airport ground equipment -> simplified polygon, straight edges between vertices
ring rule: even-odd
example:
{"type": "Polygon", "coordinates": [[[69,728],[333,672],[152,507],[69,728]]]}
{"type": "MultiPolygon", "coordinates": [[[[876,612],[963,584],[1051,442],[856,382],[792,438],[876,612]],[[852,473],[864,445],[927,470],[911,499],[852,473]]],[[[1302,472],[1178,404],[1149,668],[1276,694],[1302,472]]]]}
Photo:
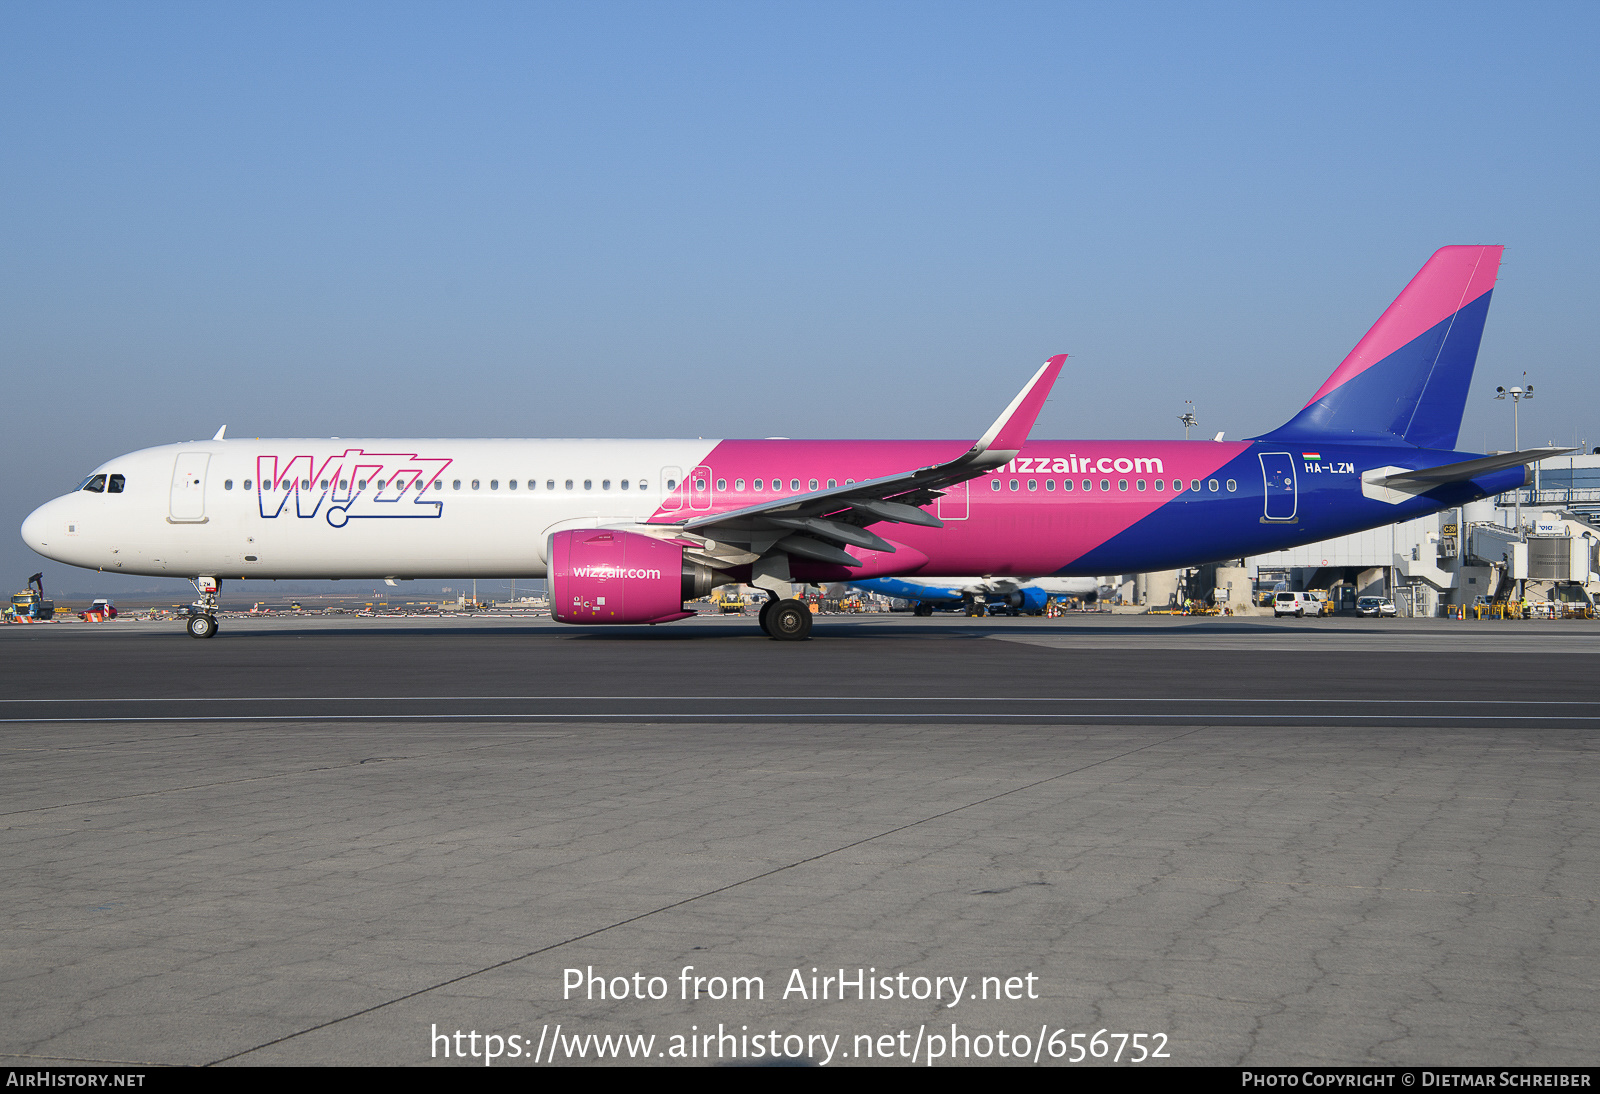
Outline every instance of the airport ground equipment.
{"type": "Polygon", "coordinates": [[[55,607],[54,602],[45,597],[42,582],[42,573],[36,573],[29,578],[27,592],[14,594],[5,610],[5,618],[7,622],[29,622],[46,621],[53,618],[55,607]]]}

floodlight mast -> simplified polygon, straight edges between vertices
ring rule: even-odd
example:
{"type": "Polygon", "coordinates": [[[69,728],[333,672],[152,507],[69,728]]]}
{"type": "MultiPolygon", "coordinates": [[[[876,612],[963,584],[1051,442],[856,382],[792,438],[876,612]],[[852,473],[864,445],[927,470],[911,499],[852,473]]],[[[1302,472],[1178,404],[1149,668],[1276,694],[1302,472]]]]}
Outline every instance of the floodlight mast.
{"type": "MultiPolygon", "coordinates": [[[[1514,440],[1513,451],[1520,451],[1520,427],[1519,416],[1520,402],[1525,399],[1531,399],[1534,394],[1533,384],[1526,384],[1526,371],[1522,374],[1525,386],[1497,387],[1496,400],[1503,401],[1509,396],[1513,403],[1514,421],[1514,440]]],[[[1521,488],[1516,493],[1516,526],[1520,536],[1522,532],[1521,501],[1521,488]]]]}

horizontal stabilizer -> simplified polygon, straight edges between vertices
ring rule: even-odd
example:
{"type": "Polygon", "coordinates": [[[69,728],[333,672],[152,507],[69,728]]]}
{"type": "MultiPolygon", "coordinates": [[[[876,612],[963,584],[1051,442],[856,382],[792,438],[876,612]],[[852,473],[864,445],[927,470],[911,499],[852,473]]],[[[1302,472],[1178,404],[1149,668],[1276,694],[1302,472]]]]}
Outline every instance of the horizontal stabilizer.
{"type": "Polygon", "coordinates": [[[1373,481],[1375,485],[1404,488],[1413,484],[1428,489],[1447,483],[1469,480],[1484,474],[1517,466],[1523,466],[1556,456],[1563,455],[1578,450],[1570,447],[1547,447],[1499,454],[1442,466],[1393,473],[1373,481]]]}

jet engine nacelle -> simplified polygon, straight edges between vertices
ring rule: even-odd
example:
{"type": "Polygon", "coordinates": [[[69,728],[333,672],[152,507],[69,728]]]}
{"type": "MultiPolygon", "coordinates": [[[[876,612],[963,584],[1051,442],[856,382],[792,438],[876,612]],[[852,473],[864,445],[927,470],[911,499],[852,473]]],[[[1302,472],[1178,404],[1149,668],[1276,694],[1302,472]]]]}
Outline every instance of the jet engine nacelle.
{"type": "Polygon", "coordinates": [[[577,529],[557,532],[550,537],[547,557],[552,618],[570,624],[628,624],[668,622],[694,615],[682,609],[684,599],[701,596],[730,579],[704,566],[684,561],[682,544],[635,533],[600,529],[577,529]]]}
{"type": "Polygon", "coordinates": [[[1048,594],[1038,587],[1030,586],[1010,593],[1007,597],[1007,603],[1013,610],[1030,614],[1038,614],[1043,612],[1048,602],[1048,594]]]}

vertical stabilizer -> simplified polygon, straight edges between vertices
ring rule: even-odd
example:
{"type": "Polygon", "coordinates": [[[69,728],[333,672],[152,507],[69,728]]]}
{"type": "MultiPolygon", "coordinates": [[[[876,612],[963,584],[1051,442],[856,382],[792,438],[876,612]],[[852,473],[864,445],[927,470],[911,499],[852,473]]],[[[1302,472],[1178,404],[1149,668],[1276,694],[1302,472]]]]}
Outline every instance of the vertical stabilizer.
{"type": "Polygon", "coordinates": [[[1446,246],[1435,253],[1294,419],[1261,439],[1404,443],[1432,449],[1454,449],[1503,250],[1501,246],[1446,246]]]}

